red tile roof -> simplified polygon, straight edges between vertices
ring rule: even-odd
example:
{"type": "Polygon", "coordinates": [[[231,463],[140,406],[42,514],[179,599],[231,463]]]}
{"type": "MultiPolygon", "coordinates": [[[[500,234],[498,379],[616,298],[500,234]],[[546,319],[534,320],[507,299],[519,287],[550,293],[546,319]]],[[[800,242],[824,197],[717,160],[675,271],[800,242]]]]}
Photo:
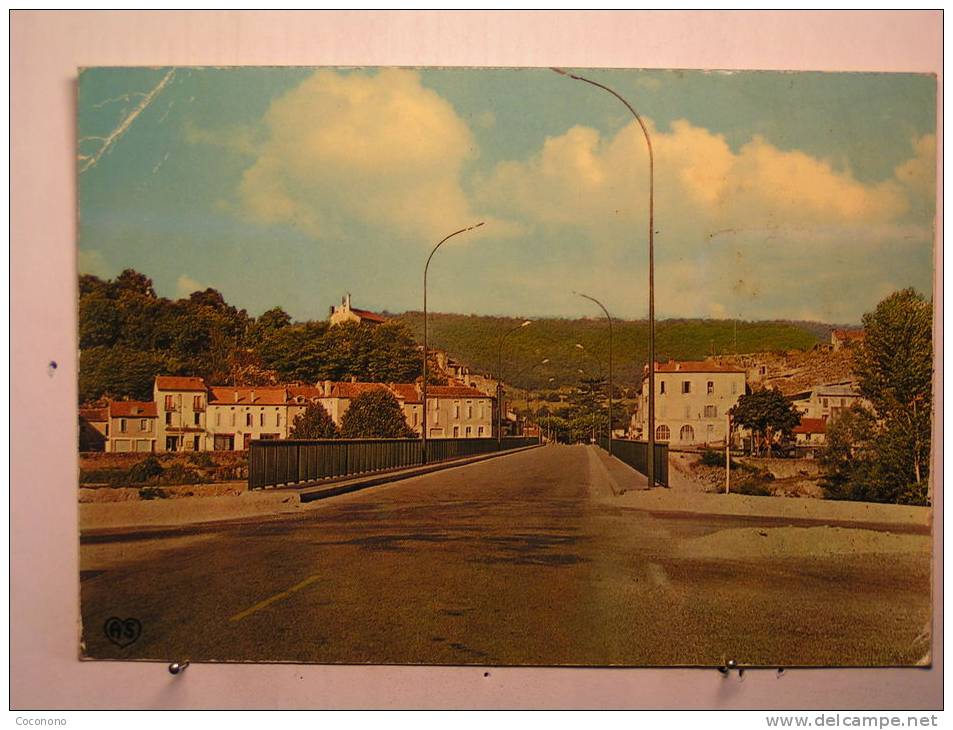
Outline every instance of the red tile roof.
{"type": "Polygon", "coordinates": [[[421,395],[414,383],[395,383],[388,386],[402,402],[412,404],[421,402],[421,395]]]}
{"type": "Polygon", "coordinates": [[[314,398],[324,398],[324,390],[322,386],[312,386],[294,385],[287,388],[290,399],[291,398],[301,397],[310,400],[314,398]]]}
{"type": "Polygon", "coordinates": [[[449,386],[428,386],[428,397],[477,398],[484,399],[488,399],[491,397],[476,389],[466,386],[451,385],[449,386]]]}
{"type": "Polygon", "coordinates": [[[806,418],[802,417],[799,425],[792,431],[796,434],[826,433],[826,422],[824,419],[816,418],[806,418]]]}
{"type": "Polygon", "coordinates": [[[387,389],[386,385],[382,383],[354,382],[347,381],[343,382],[337,382],[332,384],[331,397],[347,399],[352,399],[363,393],[381,389],[387,389]]]}
{"type": "Polygon", "coordinates": [[[207,387],[203,379],[199,377],[177,376],[156,376],[156,386],[159,390],[182,391],[206,391],[207,387]]]}
{"type": "Polygon", "coordinates": [[[79,408],[79,417],[89,422],[104,422],[108,420],[109,414],[109,407],[96,407],[92,408],[79,408]]]}
{"type": "Polygon", "coordinates": [[[156,403],[152,402],[122,401],[114,401],[109,404],[109,416],[114,418],[117,417],[129,417],[152,418],[157,417],[156,403]]]}
{"type": "Polygon", "coordinates": [[[361,318],[361,319],[379,323],[387,322],[387,318],[379,314],[366,310],[358,309],[353,307],[349,310],[361,318]]]}
{"type": "Polygon", "coordinates": [[[665,363],[656,363],[656,372],[677,372],[702,373],[715,372],[738,373],[746,373],[744,369],[719,364],[712,361],[673,361],[671,360],[665,363]]]}
{"type": "Polygon", "coordinates": [[[210,390],[209,405],[284,405],[288,399],[288,390],[283,386],[236,387],[222,386],[212,386],[210,390]],[[251,399],[254,393],[254,400],[251,399]]]}

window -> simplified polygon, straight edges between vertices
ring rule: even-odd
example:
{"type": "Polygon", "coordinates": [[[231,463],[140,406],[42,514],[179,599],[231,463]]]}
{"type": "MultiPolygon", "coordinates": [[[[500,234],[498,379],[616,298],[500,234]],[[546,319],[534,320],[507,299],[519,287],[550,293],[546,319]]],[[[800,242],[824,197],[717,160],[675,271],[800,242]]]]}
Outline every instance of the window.
{"type": "Polygon", "coordinates": [[[126,419],[120,419],[120,432],[124,434],[127,430],[127,423],[126,419]]]}
{"type": "Polygon", "coordinates": [[[714,381],[707,381],[707,394],[712,395],[710,394],[714,394],[714,381]]]}
{"type": "Polygon", "coordinates": [[[454,426],[453,429],[453,437],[458,439],[460,432],[459,426],[454,426]]]}
{"type": "Polygon", "coordinates": [[[670,440],[670,428],[666,425],[659,425],[656,429],[656,440],[661,441],[666,441],[670,440]]]}
{"type": "Polygon", "coordinates": [[[280,411],[276,411],[276,425],[280,427],[281,425],[281,415],[280,411]]]}
{"type": "Polygon", "coordinates": [[[231,413],[230,423],[231,427],[236,425],[236,414],[234,410],[234,408],[231,413]]]}
{"type": "Polygon", "coordinates": [[[691,394],[691,382],[686,380],[687,381],[682,381],[681,394],[691,394]]]}
{"type": "Polygon", "coordinates": [[[193,440],[193,450],[196,451],[200,451],[200,436],[196,435],[193,440]]]}
{"type": "Polygon", "coordinates": [[[415,409],[413,413],[412,425],[416,427],[418,424],[418,415],[415,409]]]}
{"type": "Polygon", "coordinates": [[[469,439],[472,435],[472,427],[470,426],[466,426],[465,429],[465,436],[469,439]]]}
{"type": "Polygon", "coordinates": [[[472,405],[468,404],[467,407],[467,419],[472,419],[473,415],[473,409],[472,405]]]}
{"type": "Polygon", "coordinates": [[[717,406],[713,405],[706,405],[704,409],[704,414],[706,418],[717,418],[717,406]]]}
{"type": "Polygon", "coordinates": [[[826,408],[827,408],[829,404],[828,398],[824,398],[822,399],[823,407],[826,408]]]}
{"type": "Polygon", "coordinates": [[[218,411],[216,412],[215,423],[217,425],[221,425],[221,413],[222,412],[218,411]]]}
{"type": "Polygon", "coordinates": [[[483,436],[485,431],[483,426],[479,426],[478,429],[478,436],[483,436]]]}
{"type": "Polygon", "coordinates": [[[193,410],[202,410],[202,396],[197,395],[193,397],[193,410]]]}
{"type": "Polygon", "coordinates": [[[166,395],[164,399],[165,407],[165,411],[170,411],[174,409],[173,396],[171,395],[166,395]]]}
{"type": "Polygon", "coordinates": [[[167,426],[171,426],[172,422],[172,413],[170,412],[166,412],[165,415],[165,422],[167,426]]]}
{"type": "Polygon", "coordinates": [[[245,425],[250,428],[253,424],[253,418],[251,413],[250,412],[246,412],[245,425]]]}
{"type": "Polygon", "coordinates": [[[197,411],[193,413],[194,425],[198,426],[199,425],[201,424],[201,413],[197,411]]]}
{"type": "Polygon", "coordinates": [[[259,423],[260,427],[264,427],[265,425],[265,414],[263,411],[259,413],[259,423]]]}
{"type": "Polygon", "coordinates": [[[479,413],[479,417],[481,420],[485,418],[485,408],[484,404],[480,403],[479,413]]]}
{"type": "Polygon", "coordinates": [[[732,381],[731,386],[731,392],[732,396],[737,394],[737,383],[732,381]]]}
{"type": "Polygon", "coordinates": [[[454,402],[454,418],[459,420],[460,416],[460,406],[458,402],[454,402]]]}
{"type": "Polygon", "coordinates": [[[691,425],[684,425],[680,430],[680,440],[684,443],[694,443],[694,431],[691,425]]]}
{"type": "Polygon", "coordinates": [[[666,384],[664,380],[661,380],[659,384],[659,389],[660,387],[659,393],[663,395],[666,393],[666,387],[665,389],[666,384]]]}
{"type": "Polygon", "coordinates": [[[145,431],[149,430],[149,428],[148,419],[140,419],[140,431],[145,431]]]}

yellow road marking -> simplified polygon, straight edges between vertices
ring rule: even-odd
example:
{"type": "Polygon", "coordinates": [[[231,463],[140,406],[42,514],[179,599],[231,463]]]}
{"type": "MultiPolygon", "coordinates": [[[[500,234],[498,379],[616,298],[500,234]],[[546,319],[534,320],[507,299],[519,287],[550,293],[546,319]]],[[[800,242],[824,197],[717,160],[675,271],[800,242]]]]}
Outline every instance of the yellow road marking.
{"type": "Polygon", "coordinates": [[[287,597],[296,592],[306,587],[320,578],[318,575],[313,575],[284,591],[268,598],[233,616],[229,620],[232,622],[236,622],[258,611],[267,607],[273,603],[287,597]]]}

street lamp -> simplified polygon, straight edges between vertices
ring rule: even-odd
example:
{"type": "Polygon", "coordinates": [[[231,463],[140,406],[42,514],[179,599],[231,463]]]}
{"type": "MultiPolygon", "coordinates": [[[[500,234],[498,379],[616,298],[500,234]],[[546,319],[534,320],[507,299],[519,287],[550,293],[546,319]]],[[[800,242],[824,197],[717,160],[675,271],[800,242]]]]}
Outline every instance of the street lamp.
{"type": "Polygon", "coordinates": [[[608,417],[609,421],[608,434],[608,454],[612,455],[612,416],[613,382],[612,359],[613,350],[612,323],[612,319],[606,307],[597,299],[584,293],[576,292],[572,292],[579,296],[589,300],[597,304],[605,314],[607,318],[609,326],[608,380],[608,417]]]}
{"type": "Polygon", "coordinates": [[[423,280],[423,374],[422,387],[421,454],[423,463],[427,464],[427,387],[428,365],[428,330],[427,307],[427,283],[429,266],[432,258],[441,245],[454,236],[484,226],[484,221],[479,223],[456,231],[447,236],[434,246],[427,259],[425,266],[423,280]]]}
{"type": "Polygon", "coordinates": [[[502,357],[503,347],[506,337],[515,332],[532,324],[532,320],[526,320],[507,331],[500,337],[498,357],[498,371],[497,394],[498,416],[497,422],[498,428],[498,442],[499,448],[502,448],[502,419],[503,403],[502,399],[503,389],[503,364],[502,357]]]}
{"type": "Polygon", "coordinates": [[[655,487],[655,467],[654,463],[655,451],[655,323],[654,296],[654,156],[650,137],[645,123],[633,107],[620,95],[612,89],[602,84],[557,68],[552,68],[555,72],[600,88],[616,97],[629,111],[637,121],[643,133],[647,145],[649,162],[648,237],[649,272],[649,307],[648,400],[648,435],[647,470],[648,488],[655,487]]]}

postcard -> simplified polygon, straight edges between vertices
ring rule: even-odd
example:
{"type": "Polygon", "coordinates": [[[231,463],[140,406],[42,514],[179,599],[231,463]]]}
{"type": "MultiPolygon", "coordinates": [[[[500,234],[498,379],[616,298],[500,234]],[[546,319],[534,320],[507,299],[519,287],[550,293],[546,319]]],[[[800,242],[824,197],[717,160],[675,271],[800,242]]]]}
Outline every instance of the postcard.
{"type": "Polygon", "coordinates": [[[934,299],[937,77],[925,74],[549,68],[99,67],[80,70],[77,114],[80,576],[84,659],[512,666],[916,666],[932,662],[934,299]]]}

